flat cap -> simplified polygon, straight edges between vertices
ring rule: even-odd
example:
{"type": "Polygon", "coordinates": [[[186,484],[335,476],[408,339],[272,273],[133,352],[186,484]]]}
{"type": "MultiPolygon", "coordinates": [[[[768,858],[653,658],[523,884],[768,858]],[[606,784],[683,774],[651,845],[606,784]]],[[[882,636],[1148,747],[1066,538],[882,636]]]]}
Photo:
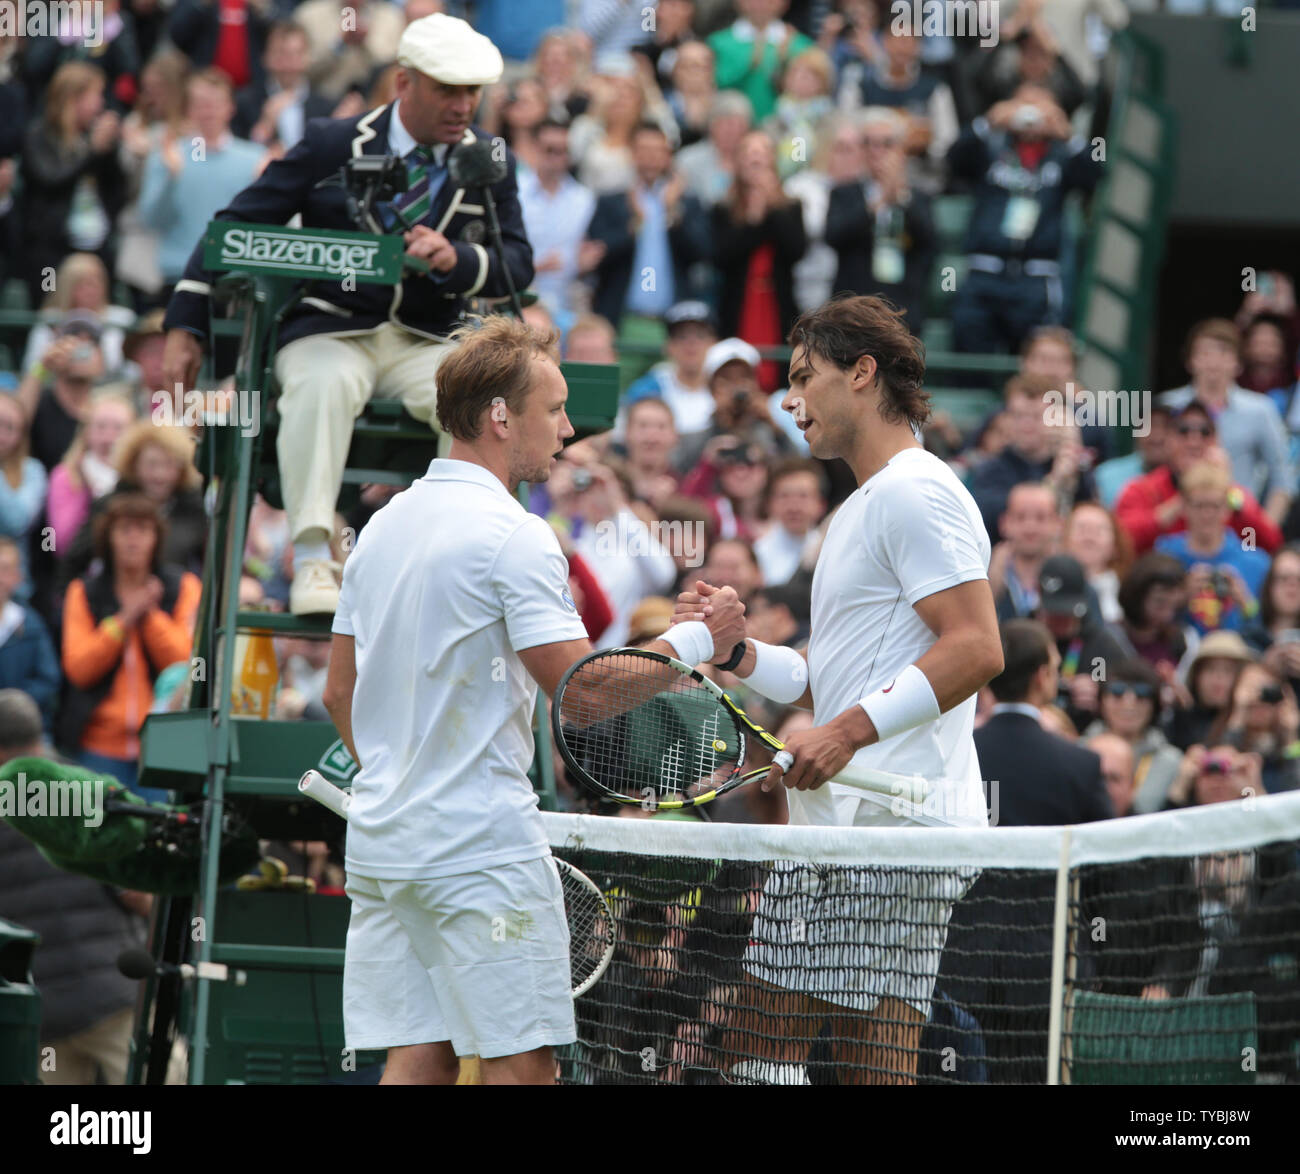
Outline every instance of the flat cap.
{"type": "Polygon", "coordinates": [[[501,77],[504,68],[502,56],[490,39],[477,32],[465,21],[439,12],[413,21],[407,26],[398,43],[397,62],[404,67],[411,68],[447,85],[485,85],[497,82],[501,77]]]}

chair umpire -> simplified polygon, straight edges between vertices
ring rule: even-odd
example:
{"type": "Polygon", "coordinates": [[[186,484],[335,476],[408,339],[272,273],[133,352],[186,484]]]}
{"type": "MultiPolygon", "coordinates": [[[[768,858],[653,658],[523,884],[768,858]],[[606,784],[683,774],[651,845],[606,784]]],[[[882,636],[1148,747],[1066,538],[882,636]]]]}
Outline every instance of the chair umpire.
{"type": "MultiPolygon", "coordinates": [[[[399,42],[396,101],[351,119],[310,121],[302,140],[218,214],[218,219],[283,225],[299,213],[305,228],[354,229],[342,187],[317,188],[354,156],[396,154],[407,161],[409,190],[394,202],[417,227],[405,235],[407,252],[429,261],[430,274],[406,277],[398,286],[316,281],[281,327],[275,374],[280,388],[278,454],[280,477],[294,548],[294,577],[289,608],[296,614],[331,613],[337,608],[339,567],[331,559],[329,541],[354,422],[372,395],[401,399],[410,414],[434,427],[436,369],[448,350],[447,337],[460,321],[466,297],[504,297],[509,291],[501,261],[489,247],[482,193],[455,187],[447,172],[448,152],[485,135],[470,123],[484,85],[499,81],[504,63],[494,44],[463,21],[437,13],[410,23],[399,42]]],[[[164,324],[167,334],[164,370],[167,386],[194,386],[207,336],[212,273],[204,269],[200,241],[171,299],[164,324]]],[[[517,197],[513,157],[509,157],[506,177],[491,187],[501,224],[504,257],[516,288],[525,288],[533,277],[532,256],[517,197]]]]}

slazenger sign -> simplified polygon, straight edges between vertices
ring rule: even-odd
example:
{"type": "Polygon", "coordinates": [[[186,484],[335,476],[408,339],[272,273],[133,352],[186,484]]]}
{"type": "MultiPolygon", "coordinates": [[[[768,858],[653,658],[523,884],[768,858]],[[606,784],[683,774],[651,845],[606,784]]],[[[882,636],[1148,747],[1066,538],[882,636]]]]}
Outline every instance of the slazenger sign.
{"type": "Polygon", "coordinates": [[[336,230],[298,229],[232,222],[214,221],[209,226],[205,237],[204,266],[211,270],[235,270],[276,274],[293,277],[330,280],[352,279],[370,283],[393,284],[401,279],[402,239],[398,236],[380,236],[336,230]]]}

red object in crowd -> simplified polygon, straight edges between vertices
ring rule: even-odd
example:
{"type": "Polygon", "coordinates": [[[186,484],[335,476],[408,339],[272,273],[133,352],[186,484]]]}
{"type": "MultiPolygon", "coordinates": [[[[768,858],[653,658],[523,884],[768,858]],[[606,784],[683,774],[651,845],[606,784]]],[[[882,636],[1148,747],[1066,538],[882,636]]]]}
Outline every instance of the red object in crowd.
{"type": "Polygon", "coordinates": [[[595,574],[576,551],[568,556],[570,574],[580,589],[583,602],[579,612],[589,639],[594,643],[613,621],[614,613],[609,599],[595,574]]]}
{"type": "MultiPolygon", "coordinates": [[[[740,309],[736,335],[760,349],[782,345],[781,314],[775,283],[776,246],[771,243],[764,243],[752,254],[746,276],[745,293],[740,309]]],[[[781,371],[777,362],[766,360],[759,365],[758,376],[760,387],[768,393],[780,387],[781,371]]]]}
{"type": "Polygon", "coordinates": [[[219,0],[218,18],[219,26],[217,42],[212,63],[228,75],[236,89],[242,88],[251,80],[247,0],[219,0]]]}
{"type": "Polygon", "coordinates": [[[139,91],[136,77],[132,74],[120,74],[113,83],[113,94],[118,103],[127,108],[134,107],[139,91]]]}
{"type": "MultiPolygon", "coordinates": [[[[1163,534],[1183,532],[1186,528],[1185,519],[1181,516],[1171,525],[1162,527],[1156,516],[1156,510],[1179,494],[1169,466],[1161,466],[1130,482],[1121,492],[1115,504],[1115,514],[1120,524],[1131,537],[1137,554],[1144,554],[1152,548],[1157,538],[1163,534]]],[[[1253,531],[1255,546],[1272,554],[1282,545],[1283,537],[1279,526],[1264,510],[1253,496],[1242,487],[1233,485],[1233,493],[1240,496],[1240,504],[1234,509],[1229,524],[1240,535],[1247,527],[1253,531]]]]}

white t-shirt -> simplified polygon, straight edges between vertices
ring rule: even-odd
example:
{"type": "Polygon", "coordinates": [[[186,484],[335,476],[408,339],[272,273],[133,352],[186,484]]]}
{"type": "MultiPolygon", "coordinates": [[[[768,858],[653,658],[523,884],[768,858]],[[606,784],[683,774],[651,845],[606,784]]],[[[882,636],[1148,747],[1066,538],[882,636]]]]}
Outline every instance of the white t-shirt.
{"type": "Polygon", "coordinates": [[[810,545],[817,541],[817,534],[814,529],[803,535],[794,535],[777,522],[753,544],[754,551],[765,586],[777,586],[787,584],[799,568],[800,561],[810,545]]]}
{"type": "Polygon", "coordinates": [[[373,516],[347,562],[333,632],[354,636],[357,673],[351,722],[361,768],[353,780],[345,859],[348,871],[376,879],[423,879],[463,873],[544,856],[550,849],[527,773],[534,751],[531,723],[538,688],[516,653],[525,648],[587,636],[568,590],[568,567],[552,529],[542,518],[527,513],[493,474],[469,462],[437,459],[424,476],[373,516]]]}
{"type": "MultiPolygon", "coordinates": [[[[986,579],[991,546],[974,499],[944,462],[919,447],[902,450],[841,505],[829,525],[814,574],[808,661],[816,724],[823,725],[893,679],[934,645],[936,638],[912,607],[925,597],[968,581],[986,579]]],[[[898,808],[894,799],[831,784],[810,792],[789,791],[790,823],[831,824],[849,822],[840,816],[857,808],[853,798],[888,806],[920,822],[943,826],[985,826],[987,816],[973,734],[976,699],[974,695],[935,720],[858,751],[853,763],[905,775],[919,774],[935,786],[925,808],[898,808]]]]}

